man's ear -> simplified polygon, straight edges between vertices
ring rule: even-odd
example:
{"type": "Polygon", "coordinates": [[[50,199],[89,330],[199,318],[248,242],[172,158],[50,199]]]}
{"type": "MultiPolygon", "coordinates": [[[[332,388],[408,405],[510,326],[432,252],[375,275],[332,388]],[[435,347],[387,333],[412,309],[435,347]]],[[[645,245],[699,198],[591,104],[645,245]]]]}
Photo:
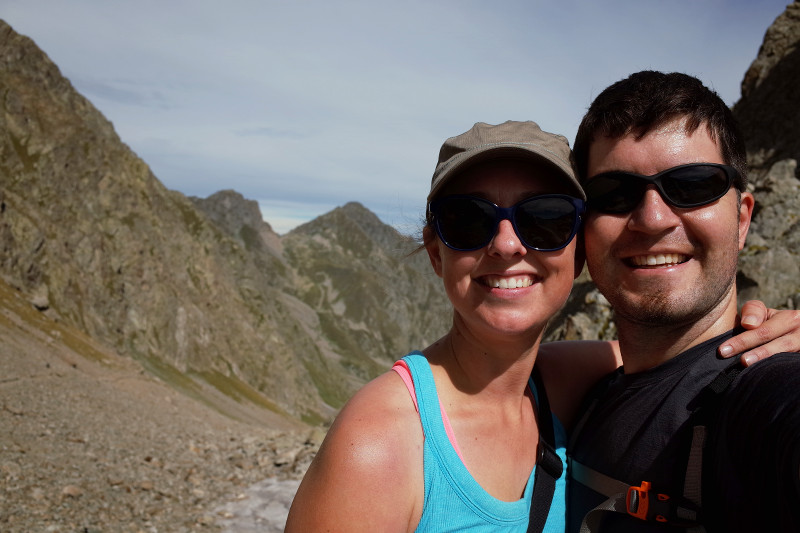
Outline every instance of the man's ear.
{"type": "Polygon", "coordinates": [[[436,236],[433,230],[427,225],[423,230],[423,243],[434,271],[439,277],[442,277],[442,267],[441,246],[441,242],[436,236]]]}
{"type": "Polygon", "coordinates": [[[749,229],[755,201],[753,195],[749,192],[741,192],[739,211],[739,218],[738,222],[739,230],[739,251],[743,249],[749,229]]]}

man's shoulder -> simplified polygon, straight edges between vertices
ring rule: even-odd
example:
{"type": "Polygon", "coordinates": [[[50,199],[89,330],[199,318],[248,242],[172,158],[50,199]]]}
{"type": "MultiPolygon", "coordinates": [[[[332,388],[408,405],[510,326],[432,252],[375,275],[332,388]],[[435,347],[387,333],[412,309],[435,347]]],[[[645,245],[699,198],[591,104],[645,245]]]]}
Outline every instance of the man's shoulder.
{"type": "Polygon", "coordinates": [[[779,383],[790,381],[794,381],[800,379],[800,352],[783,352],[774,355],[764,360],[750,366],[742,371],[739,381],[741,383],[751,383],[751,384],[769,379],[774,379],[779,383]]]}
{"type": "Polygon", "coordinates": [[[598,400],[602,400],[615,389],[624,388],[625,385],[623,381],[624,377],[624,371],[621,367],[603,376],[589,390],[586,395],[584,395],[579,413],[583,413],[598,400]]]}
{"type": "Polygon", "coordinates": [[[795,427],[800,421],[797,408],[800,403],[800,353],[787,352],[774,355],[743,370],[728,390],[722,417],[730,427],[737,427],[744,431],[754,431],[788,423],[795,427]]]}
{"type": "Polygon", "coordinates": [[[781,395],[788,395],[786,399],[800,397],[800,353],[792,352],[785,352],[774,355],[743,370],[737,381],[734,385],[736,390],[751,391],[755,393],[772,393],[777,389],[781,389],[781,395]]]}
{"type": "Polygon", "coordinates": [[[704,482],[704,504],[709,503],[709,515],[720,522],[719,530],[756,531],[796,531],[800,520],[800,479],[797,474],[800,462],[800,358],[798,352],[777,354],[742,371],[729,390],[722,409],[715,418],[708,455],[710,475],[704,482]]]}

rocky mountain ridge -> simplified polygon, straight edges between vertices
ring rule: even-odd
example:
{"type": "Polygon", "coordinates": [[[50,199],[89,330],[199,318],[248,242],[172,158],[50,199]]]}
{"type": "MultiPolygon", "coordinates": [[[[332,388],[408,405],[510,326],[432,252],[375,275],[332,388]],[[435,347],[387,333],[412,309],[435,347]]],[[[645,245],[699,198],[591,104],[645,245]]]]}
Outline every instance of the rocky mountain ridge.
{"type": "Polygon", "coordinates": [[[346,206],[280,239],[261,218],[256,205],[233,193],[220,193],[204,200],[190,199],[163,186],[144,163],[119,139],[110,123],[60,75],[57,67],[27,38],[0,24],[0,87],[5,101],[0,119],[0,167],[2,171],[0,238],[4,252],[0,264],[3,279],[29,297],[39,309],[140,362],[147,370],[180,388],[210,385],[225,394],[242,397],[290,417],[316,423],[325,422],[362,381],[377,374],[397,353],[431,342],[446,325],[446,319],[411,320],[418,303],[408,296],[417,293],[442,294],[433,277],[402,258],[416,243],[385,226],[361,206],[346,206]],[[361,304],[376,295],[385,309],[367,309],[361,304]],[[315,270],[291,263],[315,256],[315,270]],[[392,323],[387,313],[407,316],[402,324],[392,323]],[[362,259],[371,263],[367,270],[359,266],[362,259]]]}

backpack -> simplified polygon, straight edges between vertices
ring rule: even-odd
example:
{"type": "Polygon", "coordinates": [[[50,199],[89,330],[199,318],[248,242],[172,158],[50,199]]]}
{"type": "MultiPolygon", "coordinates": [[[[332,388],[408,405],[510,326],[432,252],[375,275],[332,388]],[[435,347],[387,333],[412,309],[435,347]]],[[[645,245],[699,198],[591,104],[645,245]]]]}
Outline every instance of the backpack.
{"type": "MultiPolygon", "coordinates": [[[[605,501],[588,512],[583,519],[579,533],[600,533],[603,518],[609,513],[627,514],[639,519],[684,528],[687,533],[704,533],[702,510],[702,486],[703,456],[709,426],[719,412],[725,395],[732,382],[743,369],[738,360],[717,375],[700,393],[698,406],[689,417],[692,428],[692,439],[685,471],[682,493],[667,493],[655,489],[650,482],[643,480],[638,487],[612,478],[580,463],[568,457],[568,466],[570,478],[607,497],[605,501]]],[[[576,426],[570,441],[570,449],[599,401],[599,397],[594,397],[576,426]]]]}

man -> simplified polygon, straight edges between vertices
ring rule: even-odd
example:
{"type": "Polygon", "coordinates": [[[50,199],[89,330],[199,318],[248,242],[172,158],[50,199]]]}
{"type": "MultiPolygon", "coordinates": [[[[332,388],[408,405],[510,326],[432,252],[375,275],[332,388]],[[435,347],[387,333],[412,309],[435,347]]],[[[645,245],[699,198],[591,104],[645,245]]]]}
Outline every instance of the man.
{"type": "Polygon", "coordinates": [[[594,282],[613,306],[624,367],[602,381],[590,396],[583,419],[576,426],[570,451],[569,531],[578,531],[585,517],[587,531],[702,531],[701,526],[710,531],[800,531],[800,358],[782,353],[752,367],[716,378],[732,364],[716,356],[716,348],[735,333],[737,304],[735,283],[738,252],[743,248],[754,206],[754,196],[746,190],[745,150],[733,116],[722,100],[692,76],[644,71],[610,86],[596,98],[580,125],[574,147],[575,164],[587,194],[589,213],[584,229],[586,261],[594,282]]]}

